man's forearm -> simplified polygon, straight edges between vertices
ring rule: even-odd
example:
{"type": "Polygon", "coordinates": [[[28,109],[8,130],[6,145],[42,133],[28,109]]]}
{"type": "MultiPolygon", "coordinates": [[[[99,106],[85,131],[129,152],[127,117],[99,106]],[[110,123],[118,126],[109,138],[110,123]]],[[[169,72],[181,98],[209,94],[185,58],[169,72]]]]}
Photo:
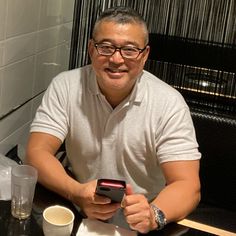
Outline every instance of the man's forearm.
{"type": "Polygon", "coordinates": [[[195,184],[191,181],[186,181],[182,180],[184,181],[177,181],[169,185],[168,185],[164,188],[153,202],[155,204],[164,212],[168,222],[177,221],[184,218],[185,217],[194,209],[195,209],[198,204],[200,200],[200,186],[197,182],[197,180],[195,184]]]}
{"type": "Polygon", "coordinates": [[[69,176],[66,172],[64,168],[58,160],[58,159],[51,154],[46,151],[38,150],[33,150],[27,153],[27,162],[36,168],[37,168],[38,172],[38,181],[43,185],[49,189],[55,192],[68,199],[72,198],[74,186],[77,186],[79,183],[69,176]]]}

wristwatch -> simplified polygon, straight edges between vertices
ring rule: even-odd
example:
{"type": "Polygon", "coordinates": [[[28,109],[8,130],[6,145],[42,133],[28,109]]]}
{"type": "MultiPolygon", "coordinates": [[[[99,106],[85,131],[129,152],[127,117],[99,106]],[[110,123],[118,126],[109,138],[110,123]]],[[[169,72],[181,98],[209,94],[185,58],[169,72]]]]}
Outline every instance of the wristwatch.
{"type": "Polygon", "coordinates": [[[154,213],[155,219],[155,220],[157,224],[158,225],[157,230],[160,230],[167,224],[167,220],[164,213],[155,205],[154,204],[150,204],[150,206],[152,209],[154,213]]]}

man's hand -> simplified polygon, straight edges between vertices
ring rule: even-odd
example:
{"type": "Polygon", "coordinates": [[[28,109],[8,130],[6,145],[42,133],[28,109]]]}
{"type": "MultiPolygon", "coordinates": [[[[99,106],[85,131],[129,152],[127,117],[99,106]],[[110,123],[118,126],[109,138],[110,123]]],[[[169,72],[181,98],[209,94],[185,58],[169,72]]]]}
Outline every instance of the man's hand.
{"type": "Polygon", "coordinates": [[[111,204],[111,200],[109,198],[97,195],[95,192],[97,182],[98,181],[94,180],[93,181],[83,184],[81,184],[78,190],[77,195],[73,200],[83,211],[86,215],[89,218],[93,219],[106,220],[112,217],[115,213],[120,207],[120,203],[115,203],[111,204]]]}
{"type": "Polygon", "coordinates": [[[126,218],[127,223],[129,224],[130,228],[137,231],[141,233],[146,233],[157,228],[157,224],[156,224],[153,212],[145,196],[140,194],[133,194],[131,186],[127,183],[126,190],[126,195],[122,202],[122,207],[124,207],[124,214],[126,218]]]}

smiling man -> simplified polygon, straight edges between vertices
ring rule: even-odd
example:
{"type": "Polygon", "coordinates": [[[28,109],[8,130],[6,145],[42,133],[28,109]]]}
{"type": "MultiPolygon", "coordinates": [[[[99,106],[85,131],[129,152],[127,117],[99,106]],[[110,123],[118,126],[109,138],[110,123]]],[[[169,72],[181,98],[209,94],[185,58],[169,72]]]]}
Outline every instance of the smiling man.
{"type": "Polygon", "coordinates": [[[102,21],[98,21],[95,26],[93,33],[93,38],[89,43],[89,51],[92,62],[92,65],[95,71],[97,77],[97,81],[102,93],[103,93],[110,104],[115,107],[129,95],[135,84],[137,79],[141,74],[149,53],[148,38],[148,32],[145,24],[141,20],[128,18],[119,18],[120,24],[108,17],[102,21]]]}
{"type": "Polygon", "coordinates": [[[148,38],[148,30],[145,22],[139,14],[132,9],[125,7],[117,7],[105,10],[95,24],[91,40],[88,45],[88,49],[92,64],[84,67],[61,73],[54,79],[45,94],[31,127],[31,132],[27,149],[27,161],[38,169],[39,180],[43,185],[69,199],[83,211],[89,218],[102,220],[128,227],[139,232],[144,233],[157,229],[162,229],[167,223],[182,219],[196,207],[200,198],[199,165],[200,155],[190,114],[189,109],[181,95],[174,89],[153,75],[143,69],[149,53],[148,38]],[[127,181],[126,193],[121,205],[113,202],[108,198],[95,194],[96,184],[99,178],[117,179],[127,181]],[[65,171],[60,162],[55,158],[55,154],[60,146],[65,140],[68,159],[75,178],[71,178],[65,171]]]}

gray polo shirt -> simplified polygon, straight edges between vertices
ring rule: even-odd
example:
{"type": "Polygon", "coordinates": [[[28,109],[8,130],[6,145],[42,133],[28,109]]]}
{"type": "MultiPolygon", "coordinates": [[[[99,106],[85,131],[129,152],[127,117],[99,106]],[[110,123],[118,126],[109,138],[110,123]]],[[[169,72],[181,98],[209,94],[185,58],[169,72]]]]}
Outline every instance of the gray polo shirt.
{"type": "Polygon", "coordinates": [[[67,155],[77,179],[81,182],[86,182],[93,179],[106,178],[124,179],[133,186],[135,192],[145,194],[149,200],[153,199],[163,187],[165,182],[159,166],[162,162],[181,160],[194,160],[200,158],[194,130],[189,110],[181,95],[173,88],[145,70],[139,77],[131,94],[123,102],[113,109],[99,90],[92,67],[88,66],[59,74],[52,82],[44,96],[31,127],[31,132],[44,132],[56,136],[62,141],[66,140],[67,155]]]}

